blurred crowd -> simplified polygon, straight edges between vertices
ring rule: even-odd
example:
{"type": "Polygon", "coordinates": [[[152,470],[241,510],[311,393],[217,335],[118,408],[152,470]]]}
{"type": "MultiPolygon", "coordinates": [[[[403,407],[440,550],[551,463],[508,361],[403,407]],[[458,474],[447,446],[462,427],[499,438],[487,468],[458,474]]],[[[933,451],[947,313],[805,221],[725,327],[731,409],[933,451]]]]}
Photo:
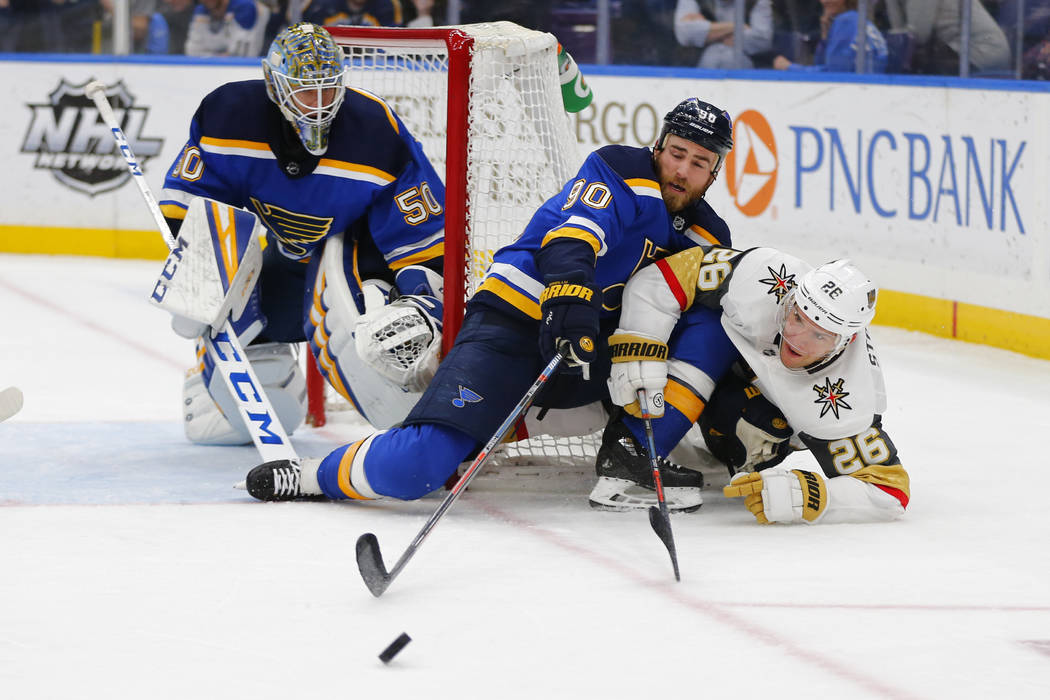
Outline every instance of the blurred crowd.
{"type": "Polygon", "coordinates": [[[202,56],[258,56],[282,27],[301,18],[326,25],[425,26],[503,20],[554,33],[579,63],[608,63],[628,65],[691,66],[713,69],[762,68],[771,70],[877,72],[1050,80],[1050,0],[971,0],[935,0],[128,0],[128,22],[114,22],[115,0],[0,0],[0,52],[113,53],[115,25],[128,34],[123,44],[130,53],[202,56]]]}

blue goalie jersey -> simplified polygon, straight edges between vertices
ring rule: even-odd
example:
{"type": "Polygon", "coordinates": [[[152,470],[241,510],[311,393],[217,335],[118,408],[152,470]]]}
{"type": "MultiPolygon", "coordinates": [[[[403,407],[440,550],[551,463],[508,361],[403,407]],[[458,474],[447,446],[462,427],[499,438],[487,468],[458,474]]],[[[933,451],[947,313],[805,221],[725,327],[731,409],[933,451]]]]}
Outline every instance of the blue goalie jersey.
{"type": "Polygon", "coordinates": [[[204,196],[253,211],[265,226],[269,243],[291,260],[306,261],[325,238],[362,224],[369,232],[388,268],[395,271],[408,265],[432,263],[443,255],[444,186],[417,142],[385,102],[367,92],[350,88],[331,128],[328,151],[322,156],[312,156],[301,147],[290,126],[267,96],[264,80],[253,80],[225,84],[205,97],[192,120],[189,139],[166,177],[161,208],[167,219],[182,220],[191,197],[204,196]]]}
{"type": "Polygon", "coordinates": [[[539,298],[545,286],[545,276],[557,271],[540,268],[536,256],[543,248],[569,240],[585,242],[594,252],[594,284],[601,292],[603,317],[618,315],[625,281],[638,269],[672,254],[693,246],[730,245],[729,228],[704,199],[676,214],[669,213],[665,205],[650,148],[614,145],[604,147],[590,154],[574,178],[557,194],[544,203],[516,241],[498,251],[473,301],[536,319],[540,318],[539,298]]]}

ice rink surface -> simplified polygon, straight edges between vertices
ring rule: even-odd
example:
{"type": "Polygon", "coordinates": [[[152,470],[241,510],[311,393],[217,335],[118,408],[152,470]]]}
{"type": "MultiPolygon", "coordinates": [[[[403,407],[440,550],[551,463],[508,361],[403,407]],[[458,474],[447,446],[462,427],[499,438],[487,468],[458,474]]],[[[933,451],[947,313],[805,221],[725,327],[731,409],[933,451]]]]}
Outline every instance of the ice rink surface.
{"type": "MultiPolygon", "coordinates": [[[[412,503],[257,503],[232,487],[258,461],[253,448],[193,448],[182,436],[178,395],[193,348],[168,330],[168,315],[145,302],[160,263],[101,259],[0,255],[0,388],[17,384],[26,394],[23,412],[0,426],[0,694],[5,698],[759,698],[1042,699],[1050,697],[1050,533],[1044,442],[1050,427],[1050,363],[994,349],[876,326],[891,405],[884,423],[911,475],[912,502],[903,520],[879,525],[759,526],[740,504],[721,497],[725,474],[709,470],[703,509],[673,518],[683,582],[675,584],[666,553],[643,514],[598,513],[587,506],[590,477],[568,473],[543,477],[480,477],[446,516],[383,598],[373,599],[358,576],[353,551],[358,534],[374,531],[391,566],[439,503],[443,493],[412,503]],[[414,639],[388,666],[376,656],[403,631],[414,639]]],[[[301,455],[315,456],[365,432],[360,423],[298,431],[292,439],[301,455]]]]}

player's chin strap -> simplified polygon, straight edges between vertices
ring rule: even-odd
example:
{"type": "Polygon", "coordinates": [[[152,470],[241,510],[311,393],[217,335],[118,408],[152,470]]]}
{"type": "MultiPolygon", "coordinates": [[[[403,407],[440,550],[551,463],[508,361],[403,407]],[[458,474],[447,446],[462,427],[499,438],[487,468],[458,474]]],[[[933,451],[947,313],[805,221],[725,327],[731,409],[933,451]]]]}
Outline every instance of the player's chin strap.
{"type": "MultiPolygon", "coordinates": [[[[257,220],[252,213],[209,200],[196,199],[190,206],[209,207],[212,225],[216,227],[216,241],[226,248],[223,259],[228,260],[232,268],[217,269],[218,263],[214,254],[203,268],[184,270],[185,274],[205,280],[220,280],[217,288],[214,283],[199,292],[197,302],[189,302],[188,289],[179,308],[180,315],[210,326],[202,338],[206,352],[227,385],[255,445],[264,461],[298,458],[286,433],[250,364],[230,320],[231,311],[237,316],[247,303],[250,295],[243,293],[252,287],[261,265],[261,253],[257,258],[251,253],[252,241],[257,238],[257,220]],[[208,270],[209,266],[216,266],[213,272],[208,270]]],[[[173,279],[177,276],[186,256],[196,255],[199,244],[192,246],[182,237],[175,241],[107,98],[105,84],[93,80],[85,88],[85,94],[94,101],[102,118],[109,128],[136,184],[170,252],[152,296],[155,302],[163,307],[173,279]]],[[[203,254],[199,260],[208,260],[203,254]]],[[[175,303],[175,294],[169,301],[175,303]]]]}

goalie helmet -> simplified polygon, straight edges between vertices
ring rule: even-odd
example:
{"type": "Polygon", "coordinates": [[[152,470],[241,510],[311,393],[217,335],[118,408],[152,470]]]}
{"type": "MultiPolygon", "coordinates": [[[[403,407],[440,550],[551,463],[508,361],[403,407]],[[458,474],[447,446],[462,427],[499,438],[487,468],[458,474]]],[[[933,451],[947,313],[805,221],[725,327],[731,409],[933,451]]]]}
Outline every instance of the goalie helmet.
{"type": "Polygon", "coordinates": [[[344,77],[346,70],[341,49],[323,27],[307,22],[299,22],[288,27],[277,35],[262,62],[263,70],[268,96],[278,107],[285,118],[290,122],[306,149],[315,156],[326,152],[330,127],[345,97],[344,77]]]}
{"type": "Polygon", "coordinates": [[[717,173],[733,145],[733,127],[729,113],[711,104],[694,97],[681,102],[665,116],[662,130],[657,141],[657,148],[663,148],[668,134],[673,134],[697,144],[716,154],[718,158],[711,172],[717,173]]]}
{"type": "Polygon", "coordinates": [[[877,286],[847,258],[823,264],[803,275],[782,306],[780,325],[782,338],[785,319],[793,305],[819,327],[838,336],[836,344],[817,364],[837,355],[853,338],[861,330],[867,327],[873,320],[877,298],[877,286]]]}

